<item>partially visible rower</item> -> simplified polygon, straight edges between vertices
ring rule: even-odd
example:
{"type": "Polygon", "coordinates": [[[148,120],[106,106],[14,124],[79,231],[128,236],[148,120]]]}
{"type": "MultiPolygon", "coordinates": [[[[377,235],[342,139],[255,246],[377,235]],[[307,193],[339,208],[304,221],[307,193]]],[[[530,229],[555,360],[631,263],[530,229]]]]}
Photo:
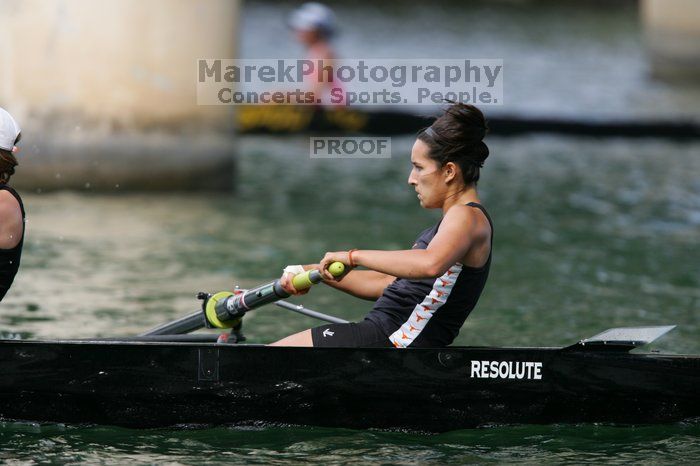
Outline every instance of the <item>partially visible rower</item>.
{"type": "Polygon", "coordinates": [[[25,213],[23,204],[20,196],[8,183],[18,164],[16,157],[19,151],[17,145],[21,138],[21,130],[14,118],[4,109],[0,107],[0,300],[2,300],[11,286],[19,268],[24,238],[25,222],[25,213]]]}
{"type": "MultiPolygon", "coordinates": [[[[315,67],[320,68],[329,66],[334,67],[336,56],[332,44],[333,37],[337,34],[336,17],[332,10],[326,5],[315,2],[307,2],[292,12],[287,22],[294,32],[296,38],[306,50],[305,59],[313,62],[315,67]]],[[[315,99],[321,99],[313,106],[320,107],[327,107],[336,104],[344,104],[344,98],[336,97],[343,95],[337,91],[342,90],[341,82],[333,79],[333,75],[328,76],[323,73],[317,72],[305,77],[306,90],[313,92],[315,99]],[[336,89],[337,96],[332,100],[332,89],[336,89]]]]}

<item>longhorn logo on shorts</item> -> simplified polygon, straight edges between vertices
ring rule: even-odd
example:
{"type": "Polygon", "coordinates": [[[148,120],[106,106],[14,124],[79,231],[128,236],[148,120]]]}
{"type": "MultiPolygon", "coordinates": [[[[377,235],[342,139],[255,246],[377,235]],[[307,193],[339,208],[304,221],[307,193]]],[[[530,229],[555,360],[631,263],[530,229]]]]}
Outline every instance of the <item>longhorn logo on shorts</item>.
{"type": "Polygon", "coordinates": [[[325,338],[329,336],[331,336],[331,338],[334,334],[335,333],[328,328],[322,332],[323,337],[325,338]]]}

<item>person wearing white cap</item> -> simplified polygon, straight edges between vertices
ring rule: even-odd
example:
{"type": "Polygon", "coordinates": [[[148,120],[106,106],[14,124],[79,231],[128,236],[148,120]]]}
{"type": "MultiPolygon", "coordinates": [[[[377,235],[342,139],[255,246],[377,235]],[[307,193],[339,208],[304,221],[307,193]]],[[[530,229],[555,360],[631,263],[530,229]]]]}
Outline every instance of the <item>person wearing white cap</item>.
{"type": "Polygon", "coordinates": [[[17,145],[21,138],[21,130],[14,118],[4,109],[0,107],[0,300],[2,300],[12,284],[19,267],[24,238],[25,212],[21,198],[17,192],[7,184],[15,172],[15,168],[18,164],[16,155],[19,151],[17,145]]]}
{"type": "MultiPolygon", "coordinates": [[[[295,33],[296,38],[307,50],[306,59],[311,60],[318,66],[320,60],[325,65],[332,65],[335,56],[331,42],[336,33],[336,20],[335,15],[329,7],[317,2],[308,2],[303,4],[291,13],[288,19],[288,23],[295,33]]],[[[331,100],[331,90],[335,87],[340,87],[338,82],[325,81],[325,77],[320,79],[316,78],[308,82],[315,96],[319,97],[324,104],[329,104],[331,100]]]]}
{"type": "MultiPolygon", "coordinates": [[[[330,8],[320,3],[314,2],[307,2],[292,12],[289,18],[289,24],[297,32],[311,33],[325,40],[329,40],[335,33],[336,27],[336,22],[334,13],[330,8]]],[[[307,34],[310,39],[311,34],[307,34]]]]}

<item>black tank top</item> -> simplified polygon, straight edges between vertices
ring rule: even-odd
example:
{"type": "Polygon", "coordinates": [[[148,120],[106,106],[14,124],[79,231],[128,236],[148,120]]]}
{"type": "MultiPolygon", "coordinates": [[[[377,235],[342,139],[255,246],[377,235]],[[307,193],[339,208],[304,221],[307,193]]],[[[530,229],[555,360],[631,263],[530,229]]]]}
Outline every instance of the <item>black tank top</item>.
{"type": "Polygon", "coordinates": [[[5,185],[0,185],[0,190],[8,190],[17,200],[21,210],[23,222],[22,235],[19,243],[13,249],[0,249],[0,301],[2,300],[12,284],[19,267],[24,239],[24,226],[26,219],[23,203],[18,193],[12,187],[5,185]]]}
{"type": "MultiPolygon", "coordinates": [[[[396,347],[441,347],[449,345],[456,338],[462,325],[475,306],[483,290],[489,274],[492,253],[490,252],[485,264],[478,268],[468,267],[458,263],[454,264],[440,277],[436,279],[408,280],[399,278],[387,287],[366,318],[378,324],[396,347]]],[[[425,249],[438,231],[441,219],[436,225],[422,232],[419,236],[413,248],[425,249]]],[[[491,227],[491,248],[493,245],[493,223],[485,208],[477,203],[468,203],[469,206],[480,209],[485,215],[491,227]]]]}

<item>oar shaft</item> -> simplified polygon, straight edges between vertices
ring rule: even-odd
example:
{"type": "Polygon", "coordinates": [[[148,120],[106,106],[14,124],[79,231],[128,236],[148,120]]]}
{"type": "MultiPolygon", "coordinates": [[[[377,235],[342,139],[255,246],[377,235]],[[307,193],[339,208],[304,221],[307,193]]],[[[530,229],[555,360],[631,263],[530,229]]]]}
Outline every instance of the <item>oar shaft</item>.
{"type": "Polygon", "coordinates": [[[299,313],[303,315],[315,318],[321,320],[333,323],[348,323],[348,321],[340,318],[329,315],[316,311],[309,309],[301,305],[295,305],[291,303],[281,300],[276,302],[275,301],[275,305],[291,311],[299,313]]]}
{"type": "Polygon", "coordinates": [[[199,329],[205,326],[205,319],[201,310],[173,321],[163,324],[139,335],[139,336],[162,335],[171,335],[188,333],[199,329]]]}
{"type": "MultiPolygon", "coordinates": [[[[206,313],[209,323],[222,328],[228,326],[224,323],[240,318],[248,311],[290,296],[282,287],[279,279],[275,281],[258,287],[241,294],[236,294],[208,303],[206,313]]],[[[314,269],[295,275],[291,281],[295,289],[303,290],[323,280],[320,270],[314,269]]],[[[334,276],[340,276],[344,271],[343,263],[333,263],[333,267],[329,269],[334,276]]]]}
{"type": "MultiPolygon", "coordinates": [[[[199,294],[205,299],[204,312],[197,312],[154,328],[139,336],[184,334],[194,331],[206,326],[221,328],[232,328],[246,312],[269,303],[276,302],[291,295],[283,289],[279,279],[242,293],[221,292],[210,295],[203,293],[199,294]]],[[[292,283],[297,290],[303,290],[322,281],[322,276],[320,271],[314,269],[293,276],[292,283]]],[[[329,267],[329,271],[335,276],[339,276],[345,271],[342,263],[336,262],[329,267]]],[[[322,317],[317,317],[323,320],[329,320],[322,317]]]]}

